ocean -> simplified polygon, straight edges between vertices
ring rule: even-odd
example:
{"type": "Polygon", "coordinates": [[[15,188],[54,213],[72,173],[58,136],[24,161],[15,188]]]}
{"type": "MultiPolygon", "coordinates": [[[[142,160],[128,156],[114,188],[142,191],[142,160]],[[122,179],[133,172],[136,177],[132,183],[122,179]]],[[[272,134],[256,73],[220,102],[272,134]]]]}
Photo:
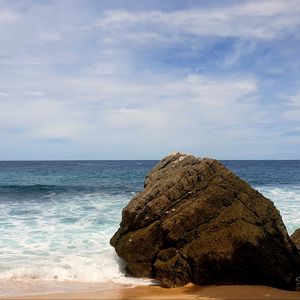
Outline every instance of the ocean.
{"type": "MultiPolygon", "coordinates": [[[[112,282],[122,284],[151,284],[149,280],[129,278],[124,275],[122,265],[108,241],[117,229],[120,221],[122,208],[128,203],[133,196],[143,188],[144,177],[158,161],[25,161],[7,162],[1,161],[0,167],[0,295],[14,295],[22,292],[11,289],[9,283],[32,283],[51,282],[58,292],[62,287],[58,283],[105,283],[112,282]]],[[[300,161],[221,161],[225,165],[275,203],[280,211],[289,233],[300,227],[300,161]]],[[[46,285],[51,291],[51,285],[46,285]]]]}

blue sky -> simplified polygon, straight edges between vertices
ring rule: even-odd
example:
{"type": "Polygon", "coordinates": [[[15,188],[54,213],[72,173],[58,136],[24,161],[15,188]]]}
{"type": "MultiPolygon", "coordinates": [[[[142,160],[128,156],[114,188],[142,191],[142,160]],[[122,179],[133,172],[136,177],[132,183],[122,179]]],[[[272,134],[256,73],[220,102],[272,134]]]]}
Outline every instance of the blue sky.
{"type": "Polygon", "coordinates": [[[171,1],[167,0],[103,1],[82,0],[56,1],[0,1],[0,160],[61,159],[158,159],[173,151],[180,151],[222,159],[300,159],[300,6],[298,0],[217,1],[171,1]]]}

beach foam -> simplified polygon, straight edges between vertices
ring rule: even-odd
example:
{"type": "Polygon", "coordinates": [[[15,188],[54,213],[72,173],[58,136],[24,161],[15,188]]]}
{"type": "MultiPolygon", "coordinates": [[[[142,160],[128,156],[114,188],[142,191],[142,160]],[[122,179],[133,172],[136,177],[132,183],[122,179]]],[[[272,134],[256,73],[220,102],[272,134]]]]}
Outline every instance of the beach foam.
{"type": "Polygon", "coordinates": [[[292,234],[296,229],[300,228],[300,186],[296,185],[282,185],[280,186],[261,186],[257,188],[263,195],[273,201],[276,206],[279,210],[289,233],[292,234]]]}
{"type": "Polygon", "coordinates": [[[47,202],[37,201],[23,202],[21,206],[19,202],[1,203],[2,217],[0,217],[0,234],[2,238],[0,269],[0,280],[27,281],[36,280],[91,282],[110,282],[130,284],[151,284],[151,281],[126,277],[122,267],[122,263],[115,253],[114,249],[109,244],[109,240],[117,228],[120,218],[121,209],[129,200],[129,196],[119,195],[114,196],[101,193],[90,193],[83,195],[69,195],[67,199],[52,193],[52,199],[47,199],[47,202]]]}
{"type": "MultiPolygon", "coordinates": [[[[135,284],[151,284],[150,281],[125,277],[121,262],[109,244],[109,240],[118,226],[121,210],[131,197],[118,195],[113,196],[100,193],[91,193],[83,195],[74,195],[68,199],[60,199],[52,192],[52,200],[45,203],[39,201],[27,203],[22,203],[22,208],[18,202],[1,204],[2,217],[0,219],[1,228],[0,233],[5,244],[1,245],[0,280],[43,280],[93,282],[109,282],[135,284]]],[[[300,188],[295,186],[273,187],[257,187],[265,196],[273,200],[281,212],[289,233],[300,227],[300,188]]]]}
{"type": "MultiPolygon", "coordinates": [[[[49,288],[48,292],[64,286],[85,285],[102,283],[107,284],[113,282],[120,284],[141,285],[151,285],[152,281],[125,277],[121,262],[110,245],[109,240],[118,228],[122,209],[143,185],[144,177],[155,162],[138,161],[126,162],[87,162],[2,162],[0,170],[0,274],[0,295],[12,294],[11,286],[31,286],[49,288]]],[[[292,164],[288,164],[290,173],[277,172],[278,164],[269,163],[229,162],[243,178],[250,181],[259,191],[272,200],[280,211],[289,233],[300,227],[300,185],[295,184],[300,177],[292,176],[300,168],[292,164]],[[293,184],[288,184],[291,178],[293,184]]]]}

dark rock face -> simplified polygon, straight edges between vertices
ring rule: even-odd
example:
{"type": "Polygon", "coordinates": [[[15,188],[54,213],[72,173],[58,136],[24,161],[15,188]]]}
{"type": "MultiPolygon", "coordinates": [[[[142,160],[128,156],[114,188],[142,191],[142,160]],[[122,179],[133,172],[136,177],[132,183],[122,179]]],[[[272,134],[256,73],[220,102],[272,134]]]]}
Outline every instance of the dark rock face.
{"type": "Polygon", "coordinates": [[[300,228],[298,229],[291,235],[291,239],[293,240],[295,244],[298,248],[300,251],[300,228]]]}
{"type": "Polygon", "coordinates": [[[300,275],[300,253],[289,236],[278,211],[272,203],[216,160],[206,158],[202,159],[179,153],[174,153],[163,159],[146,177],[144,189],[130,201],[128,205],[123,209],[120,227],[111,240],[111,245],[115,247],[117,254],[126,261],[128,273],[135,276],[155,278],[161,282],[164,287],[175,287],[191,282],[201,285],[222,284],[262,284],[287,289],[295,289],[295,277],[300,275]]]}

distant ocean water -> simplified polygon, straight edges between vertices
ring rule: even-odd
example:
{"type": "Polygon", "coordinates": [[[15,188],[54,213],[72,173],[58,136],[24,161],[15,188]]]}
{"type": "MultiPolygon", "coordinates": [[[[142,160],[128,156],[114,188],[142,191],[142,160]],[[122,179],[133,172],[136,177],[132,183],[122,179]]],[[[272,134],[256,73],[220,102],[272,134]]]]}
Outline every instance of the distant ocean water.
{"type": "MultiPolygon", "coordinates": [[[[136,193],[142,189],[145,176],[158,161],[28,161],[26,162],[0,162],[0,295],[9,294],[4,285],[8,282],[37,282],[41,281],[64,282],[108,282],[138,284],[149,284],[149,281],[130,278],[125,276],[114,250],[109,244],[109,240],[118,227],[121,217],[121,210],[136,193]]],[[[280,211],[289,233],[300,227],[300,161],[222,161],[225,165],[256,188],[267,197],[272,200],[280,211]]]]}

